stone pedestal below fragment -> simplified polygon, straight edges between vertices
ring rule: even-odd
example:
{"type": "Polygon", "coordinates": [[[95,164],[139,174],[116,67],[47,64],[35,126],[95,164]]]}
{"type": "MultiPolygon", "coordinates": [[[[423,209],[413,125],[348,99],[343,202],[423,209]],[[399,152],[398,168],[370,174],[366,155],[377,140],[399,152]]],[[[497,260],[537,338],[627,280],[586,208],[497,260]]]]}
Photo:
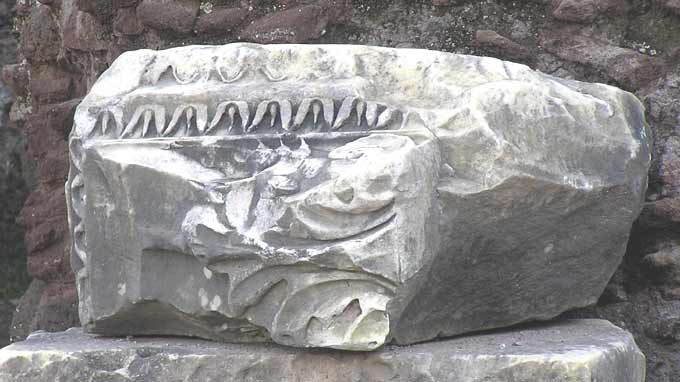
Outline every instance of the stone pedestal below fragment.
{"type": "Polygon", "coordinates": [[[87,381],[91,382],[130,381],[160,382],[175,381],[248,381],[269,382],[294,381],[298,382],[391,381],[537,382],[548,381],[581,382],[601,381],[612,382],[643,382],[645,377],[645,360],[630,334],[604,320],[570,320],[562,322],[407,346],[388,346],[372,353],[356,353],[333,350],[303,350],[271,344],[228,344],[182,338],[155,338],[147,337],[107,338],[85,333],[79,328],[59,333],[35,333],[26,340],[0,350],[0,382],[87,381]]]}

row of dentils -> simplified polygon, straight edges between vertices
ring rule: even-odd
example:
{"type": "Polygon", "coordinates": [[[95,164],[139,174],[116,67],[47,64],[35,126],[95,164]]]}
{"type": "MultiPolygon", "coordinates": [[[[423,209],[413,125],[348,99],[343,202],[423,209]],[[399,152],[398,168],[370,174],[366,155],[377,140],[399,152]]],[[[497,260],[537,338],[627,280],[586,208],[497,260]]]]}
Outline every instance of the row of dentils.
{"type": "Polygon", "coordinates": [[[99,111],[97,120],[102,130],[94,129],[93,134],[108,136],[113,135],[120,138],[141,136],[146,137],[148,133],[161,137],[166,136],[174,136],[182,133],[181,128],[186,127],[188,133],[190,129],[195,129],[201,135],[209,134],[221,126],[226,127],[227,133],[237,133],[234,127],[240,127],[239,133],[253,133],[268,122],[269,128],[279,127],[284,131],[294,131],[304,128],[318,128],[320,124],[325,124],[330,130],[349,129],[390,129],[403,120],[401,111],[385,105],[363,100],[356,97],[347,97],[341,103],[337,112],[334,100],[325,98],[304,98],[295,109],[290,100],[265,100],[258,103],[253,116],[249,103],[245,101],[227,101],[217,104],[213,117],[209,118],[208,105],[199,103],[190,103],[182,104],[175,108],[170,121],[166,124],[166,107],[158,104],[143,105],[136,108],[130,119],[124,125],[123,110],[109,108],[99,111]],[[226,116],[228,121],[223,123],[226,116]]]}

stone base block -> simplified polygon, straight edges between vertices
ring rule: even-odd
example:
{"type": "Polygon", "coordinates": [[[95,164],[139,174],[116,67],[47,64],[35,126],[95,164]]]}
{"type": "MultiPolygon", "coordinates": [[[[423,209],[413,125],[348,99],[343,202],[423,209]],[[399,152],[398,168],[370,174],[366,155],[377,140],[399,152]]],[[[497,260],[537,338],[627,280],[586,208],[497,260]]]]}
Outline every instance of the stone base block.
{"type": "Polygon", "coordinates": [[[348,352],[332,350],[304,350],[268,344],[226,344],[183,338],[107,338],[85,333],[80,329],[72,329],[59,333],[36,332],[26,340],[0,350],[0,382],[82,381],[95,382],[141,381],[148,382],[201,381],[256,381],[260,382],[375,381],[538,382],[542,381],[561,382],[643,382],[645,377],[645,360],[630,334],[604,320],[568,320],[559,322],[408,346],[388,346],[373,352],[348,352]]]}

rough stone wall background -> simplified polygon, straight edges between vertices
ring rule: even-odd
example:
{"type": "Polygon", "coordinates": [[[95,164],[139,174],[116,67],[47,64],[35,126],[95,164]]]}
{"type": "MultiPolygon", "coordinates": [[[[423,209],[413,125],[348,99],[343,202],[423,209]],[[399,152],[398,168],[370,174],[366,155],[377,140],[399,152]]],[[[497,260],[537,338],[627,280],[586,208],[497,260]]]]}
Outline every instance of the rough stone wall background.
{"type": "Polygon", "coordinates": [[[143,48],[157,49],[188,44],[219,44],[241,40],[264,43],[344,43],[423,48],[490,56],[520,62],[547,73],[567,78],[613,84],[636,94],[645,103],[655,138],[653,165],[646,207],[634,228],[626,257],[597,306],[568,314],[604,317],[633,332],[648,358],[649,381],[680,381],[680,0],[423,0],[419,1],[345,0],[240,0],[19,0],[16,6],[20,63],[4,67],[3,80],[18,96],[12,110],[13,122],[21,126],[28,141],[28,153],[35,165],[36,182],[18,219],[25,228],[29,273],[35,278],[14,315],[13,334],[17,339],[36,329],[56,330],[77,324],[76,303],[77,298],[69,265],[68,238],[63,186],[68,167],[66,138],[70,129],[74,108],[96,78],[122,51],[143,48]]]}
{"type": "MultiPolygon", "coordinates": [[[[25,141],[19,131],[10,120],[9,114],[13,99],[12,93],[7,86],[0,82],[0,265],[0,347],[9,342],[9,329],[17,300],[23,292],[29,280],[26,270],[25,248],[23,241],[23,230],[14,222],[26,196],[27,190],[25,178],[27,171],[22,165],[25,151],[25,141]]],[[[16,40],[13,34],[13,13],[14,1],[1,1],[0,6],[0,65],[12,63],[16,61],[16,40]]]]}

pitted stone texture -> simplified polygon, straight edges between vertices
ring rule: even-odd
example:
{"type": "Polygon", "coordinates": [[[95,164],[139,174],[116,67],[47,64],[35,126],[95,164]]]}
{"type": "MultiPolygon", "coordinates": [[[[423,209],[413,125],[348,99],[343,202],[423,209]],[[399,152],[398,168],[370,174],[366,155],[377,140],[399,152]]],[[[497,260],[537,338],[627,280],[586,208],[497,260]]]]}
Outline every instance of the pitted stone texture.
{"type": "Polygon", "coordinates": [[[299,382],[398,381],[534,382],[543,381],[587,382],[596,381],[619,382],[643,382],[645,375],[644,357],[629,334],[603,320],[574,320],[513,331],[480,335],[403,347],[389,346],[368,355],[327,350],[307,351],[270,345],[221,344],[197,340],[164,338],[135,338],[123,339],[101,338],[73,329],[59,333],[35,333],[25,341],[0,350],[0,379],[4,382],[103,381],[163,381],[294,381],[299,382]]]}
{"type": "Polygon", "coordinates": [[[640,210],[649,162],[649,140],[641,103],[630,94],[610,86],[557,79],[516,64],[492,59],[429,51],[350,46],[275,45],[236,44],[219,47],[186,47],[163,51],[144,50],[123,54],[99,80],[78,108],[70,140],[71,170],[67,187],[73,244],[72,260],[78,281],[81,321],[90,331],[108,334],[186,335],[231,341],[268,341],[294,346],[370,350],[392,340],[407,343],[554,317],[566,310],[595,303],[623,255],[631,225],[640,210]]]}

